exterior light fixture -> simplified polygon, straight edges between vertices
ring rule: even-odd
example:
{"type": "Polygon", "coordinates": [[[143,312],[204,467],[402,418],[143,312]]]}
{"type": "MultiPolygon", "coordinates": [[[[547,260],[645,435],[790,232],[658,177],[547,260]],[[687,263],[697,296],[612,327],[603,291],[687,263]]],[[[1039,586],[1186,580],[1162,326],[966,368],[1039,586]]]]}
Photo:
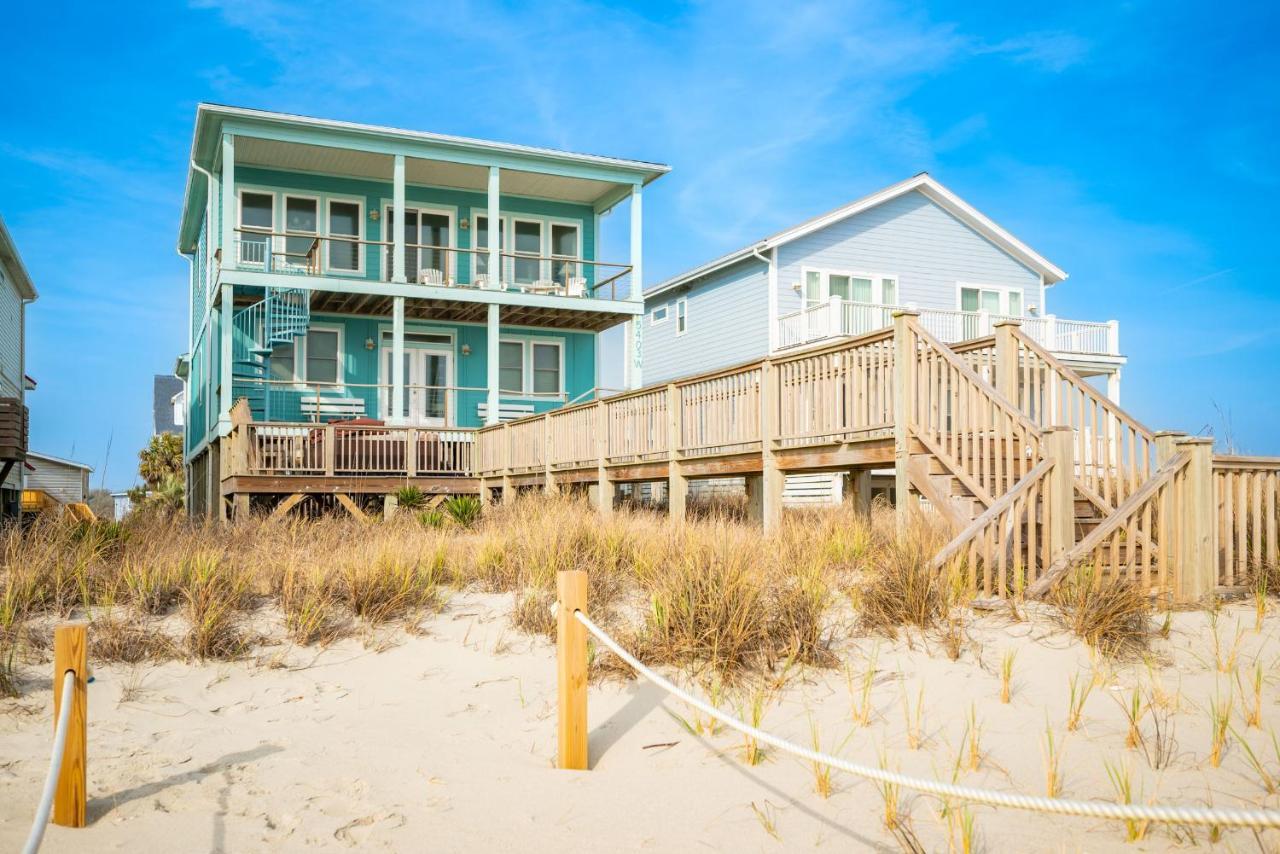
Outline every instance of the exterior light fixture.
{"type": "Polygon", "coordinates": [[[470,224],[468,219],[464,216],[459,223],[459,228],[462,230],[468,230],[470,224]]]}
{"type": "Polygon", "coordinates": [[[375,340],[371,337],[367,337],[364,343],[365,349],[371,351],[375,349],[375,340]]]}
{"type": "Polygon", "coordinates": [[[379,211],[376,209],[371,209],[369,213],[369,217],[371,221],[379,221],[379,211]]]}
{"type": "Polygon", "coordinates": [[[461,352],[463,356],[469,356],[471,352],[470,345],[464,343],[461,347],[461,352]]]}

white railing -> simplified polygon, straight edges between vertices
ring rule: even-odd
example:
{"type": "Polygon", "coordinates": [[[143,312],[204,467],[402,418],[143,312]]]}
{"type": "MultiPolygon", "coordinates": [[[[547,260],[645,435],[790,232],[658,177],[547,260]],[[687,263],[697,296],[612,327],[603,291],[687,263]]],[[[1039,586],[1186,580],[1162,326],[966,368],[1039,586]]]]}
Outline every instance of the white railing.
{"type": "MultiPolygon", "coordinates": [[[[1017,317],[981,312],[917,307],[920,323],[932,336],[945,343],[954,343],[993,334],[995,324],[1003,320],[1018,320],[1024,333],[1051,352],[1097,355],[1120,355],[1117,321],[1100,322],[1060,319],[1053,315],[1017,317]]],[[[910,307],[887,304],[864,303],[833,298],[826,302],[813,304],[779,318],[778,347],[789,348],[832,337],[861,335],[892,326],[892,312],[910,307]]]]}

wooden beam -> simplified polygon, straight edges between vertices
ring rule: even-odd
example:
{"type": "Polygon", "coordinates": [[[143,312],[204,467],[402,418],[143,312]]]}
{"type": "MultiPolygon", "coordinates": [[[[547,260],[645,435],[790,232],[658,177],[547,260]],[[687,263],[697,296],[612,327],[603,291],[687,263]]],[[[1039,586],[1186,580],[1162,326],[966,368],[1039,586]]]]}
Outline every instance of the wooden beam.
{"type": "Polygon", "coordinates": [[[350,496],[344,493],[337,493],[335,497],[340,505],[344,507],[357,521],[365,522],[369,521],[369,517],[356,504],[350,496]]]}
{"type": "Polygon", "coordinates": [[[293,493],[287,497],[279,504],[274,508],[269,517],[271,519],[281,519],[288,515],[290,510],[302,501],[307,496],[303,493],[293,493]]]}

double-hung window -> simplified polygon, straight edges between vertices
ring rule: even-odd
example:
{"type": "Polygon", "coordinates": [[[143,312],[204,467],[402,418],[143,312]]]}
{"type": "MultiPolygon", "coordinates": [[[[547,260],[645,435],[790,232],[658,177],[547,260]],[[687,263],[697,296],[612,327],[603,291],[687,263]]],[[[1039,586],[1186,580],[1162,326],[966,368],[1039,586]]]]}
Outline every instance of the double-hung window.
{"type": "Polygon", "coordinates": [[[517,395],[532,396],[560,395],[563,391],[562,343],[557,341],[517,340],[502,340],[499,346],[499,388],[501,392],[517,395]]]}
{"type": "Polygon", "coordinates": [[[577,262],[581,259],[580,230],[576,224],[552,223],[550,229],[551,278],[563,287],[567,288],[571,279],[581,277],[581,265],[577,262]]]}
{"type": "Polygon", "coordinates": [[[539,221],[515,219],[513,223],[514,254],[513,267],[513,281],[519,285],[528,285],[542,278],[541,271],[541,258],[543,223],[539,221]]]}
{"type": "Polygon", "coordinates": [[[328,204],[328,266],[330,270],[357,273],[362,270],[362,256],[360,244],[361,230],[363,217],[361,203],[352,201],[330,200],[328,204]]]}
{"type": "Polygon", "coordinates": [[[687,331],[688,319],[687,298],[682,298],[677,301],[676,308],[676,324],[675,335],[681,335],[687,331]]]}
{"type": "MultiPolygon", "coordinates": [[[[475,233],[476,249],[481,250],[489,250],[489,237],[488,216],[478,214],[475,218],[475,233]]],[[[482,251],[473,255],[476,275],[488,277],[489,256],[487,251],[482,251]]],[[[498,226],[499,239],[498,246],[500,252],[506,249],[506,232],[504,221],[499,217],[498,226]]],[[[500,268],[502,263],[499,259],[500,268]]]]}
{"type": "Polygon", "coordinates": [[[246,191],[241,191],[239,199],[239,263],[253,265],[264,265],[269,255],[268,249],[274,222],[274,194],[246,191]]]}
{"type": "Polygon", "coordinates": [[[270,379],[279,382],[302,382],[326,385],[338,385],[341,381],[341,332],[337,329],[319,329],[313,328],[305,335],[288,342],[279,343],[274,346],[270,358],[270,379]]]}

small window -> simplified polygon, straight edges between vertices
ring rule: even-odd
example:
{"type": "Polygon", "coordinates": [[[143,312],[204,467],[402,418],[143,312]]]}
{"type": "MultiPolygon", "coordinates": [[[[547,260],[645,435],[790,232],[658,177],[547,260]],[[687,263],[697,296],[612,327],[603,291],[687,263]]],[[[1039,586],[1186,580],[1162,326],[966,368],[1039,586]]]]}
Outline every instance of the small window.
{"type": "Polygon", "coordinates": [[[523,370],[524,348],[522,342],[501,342],[499,346],[499,387],[500,391],[522,394],[524,390],[524,374],[523,370]]]}
{"type": "Polygon", "coordinates": [[[897,283],[895,279],[885,277],[882,281],[882,296],[881,303],[888,305],[896,305],[897,301],[897,283]]]}
{"type": "Polygon", "coordinates": [[[555,394],[561,391],[560,375],[560,346],[553,344],[532,343],[533,393],[538,394],[555,394]]]}
{"type": "Polygon", "coordinates": [[[872,286],[872,281],[870,278],[854,277],[851,283],[851,297],[852,301],[862,303],[873,303],[872,286]]]}
{"type": "Polygon", "coordinates": [[[244,192],[241,196],[240,224],[242,228],[266,231],[271,231],[273,226],[273,205],[274,199],[271,194],[244,192]]]}
{"type": "Polygon", "coordinates": [[[676,334],[681,336],[687,329],[687,300],[683,298],[677,301],[676,314],[676,334]]]}
{"type": "Polygon", "coordinates": [[[306,380],[310,382],[335,384],[339,382],[339,334],[337,330],[311,330],[305,338],[306,358],[306,380]]]}
{"type": "MultiPolygon", "coordinates": [[[[488,216],[478,214],[475,218],[475,231],[476,249],[485,250],[489,249],[488,233],[488,216]]],[[[488,269],[488,252],[482,252],[474,255],[477,275],[487,275],[488,269]]],[[[499,219],[498,227],[499,237],[499,251],[505,250],[507,241],[506,237],[505,220],[499,219]]]]}
{"type": "Polygon", "coordinates": [[[656,324],[664,322],[668,319],[668,314],[669,308],[667,304],[662,305],[654,308],[651,315],[651,323],[656,324]]]}

